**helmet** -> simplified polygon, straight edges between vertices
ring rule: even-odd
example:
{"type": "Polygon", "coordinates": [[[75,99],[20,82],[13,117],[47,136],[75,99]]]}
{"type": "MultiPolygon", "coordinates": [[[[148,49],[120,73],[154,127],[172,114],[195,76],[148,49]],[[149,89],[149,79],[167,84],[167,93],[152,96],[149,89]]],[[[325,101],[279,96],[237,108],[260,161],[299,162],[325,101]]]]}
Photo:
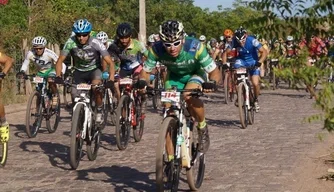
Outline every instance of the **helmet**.
{"type": "Polygon", "coordinates": [[[220,36],[220,41],[224,41],[225,37],[224,36],[220,36]]]}
{"type": "Polygon", "coordinates": [[[189,37],[194,37],[195,38],[196,37],[196,33],[195,32],[191,32],[190,34],[189,32],[189,37]]]}
{"type": "Polygon", "coordinates": [[[148,38],[148,42],[150,43],[154,43],[155,41],[154,37],[155,39],[155,34],[151,34],[148,38]]]}
{"type": "Polygon", "coordinates": [[[108,37],[107,33],[103,32],[105,31],[100,31],[96,36],[96,38],[100,40],[102,43],[106,43],[108,41],[108,37]]]}
{"type": "Polygon", "coordinates": [[[126,38],[131,36],[132,34],[132,30],[130,24],[126,23],[122,23],[120,24],[119,24],[117,28],[116,33],[119,38],[126,38]]]}
{"type": "Polygon", "coordinates": [[[293,41],[295,39],[291,36],[287,36],[286,40],[289,41],[293,41]]]}
{"type": "Polygon", "coordinates": [[[224,36],[231,36],[229,37],[233,36],[233,33],[231,29],[225,29],[224,32],[224,36]]]}
{"type": "Polygon", "coordinates": [[[73,25],[72,30],[74,33],[90,33],[92,29],[92,24],[86,19],[81,19],[77,20],[73,25]]]}
{"type": "Polygon", "coordinates": [[[207,38],[203,35],[202,34],[199,38],[200,41],[205,41],[206,39],[207,38]]]}
{"type": "Polygon", "coordinates": [[[212,44],[216,44],[217,42],[218,41],[214,38],[211,38],[210,41],[211,46],[212,44]]]}
{"type": "Polygon", "coordinates": [[[32,45],[35,47],[36,46],[41,46],[45,47],[47,43],[47,41],[44,37],[40,36],[35,37],[32,41],[32,45]]]}
{"type": "Polygon", "coordinates": [[[235,31],[235,36],[237,40],[244,40],[247,36],[247,31],[241,27],[235,31]]]}
{"type": "Polygon", "coordinates": [[[160,25],[160,27],[159,34],[162,41],[169,41],[171,42],[180,39],[184,34],[184,28],[182,23],[178,21],[173,20],[169,20],[160,25]]]}

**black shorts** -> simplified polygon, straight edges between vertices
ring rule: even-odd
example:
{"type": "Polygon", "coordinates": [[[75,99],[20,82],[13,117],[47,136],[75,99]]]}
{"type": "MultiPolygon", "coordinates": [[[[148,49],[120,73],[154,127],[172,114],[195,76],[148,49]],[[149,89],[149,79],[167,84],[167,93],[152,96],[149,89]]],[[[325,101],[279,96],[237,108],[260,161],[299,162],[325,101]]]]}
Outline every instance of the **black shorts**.
{"type": "Polygon", "coordinates": [[[81,71],[75,70],[73,74],[73,82],[74,84],[87,83],[91,83],[93,79],[94,80],[98,80],[102,79],[102,73],[100,69],[99,68],[93,69],[95,70],[85,72],[81,71]]]}

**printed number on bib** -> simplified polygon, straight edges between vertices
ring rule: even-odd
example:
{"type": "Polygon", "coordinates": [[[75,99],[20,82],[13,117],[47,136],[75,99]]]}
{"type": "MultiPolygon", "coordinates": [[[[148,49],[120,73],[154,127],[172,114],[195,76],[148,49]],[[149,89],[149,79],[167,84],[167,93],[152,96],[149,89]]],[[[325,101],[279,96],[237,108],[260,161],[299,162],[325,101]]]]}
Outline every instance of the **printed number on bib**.
{"type": "Polygon", "coordinates": [[[130,78],[122,78],[124,79],[120,79],[120,83],[121,85],[124,84],[132,84],[132,81],[134,81],[130,78]]]}
{"type": "Polygon", "coordinates": [[[161,102],[174,102],[176,103],[180,102],[180,98],[181,94],[180,92],[161,92],[161,102]]]}
{"type": "Polygon", "coordinates": [[[44,79],[45,78],[39,77],[34,77],[33,80],[34,83],[43,83],[44,79]]]}
{"type": "Polygon", "coordinates": [[[247,69],[245,68],[238,68],[237,70],[236,68],[236,73],[239,74],[243,74],[247,73],[247,69]]]}
{"type": "Polygon", "coordinates": [[[87,84],[83,84],[85,83],[81,84],[78,84],[77,86],[77,90],[90,90],[91,89],[91,85],[87,84]]]}

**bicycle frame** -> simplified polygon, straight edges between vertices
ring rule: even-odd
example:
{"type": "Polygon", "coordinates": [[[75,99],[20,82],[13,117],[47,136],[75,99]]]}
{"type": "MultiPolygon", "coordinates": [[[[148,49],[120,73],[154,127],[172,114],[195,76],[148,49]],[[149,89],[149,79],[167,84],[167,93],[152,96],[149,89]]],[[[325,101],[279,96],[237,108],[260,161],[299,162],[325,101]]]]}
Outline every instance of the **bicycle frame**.
{"type": "Polygon", "coordinates": [[[81,133],[81,138],[84,139],[85,139],[87,135],[86,135],[88,132],[88,136],[90,140],[92,136],[90,131],[87,131],[91,129],[92,123],[92,113],[93,113],[92,109],[90,105],[90,99],[87,95],[91,92],[86,90],[84,91],[80,90],[82,91],[79,96],[76,97],[75,100],[76,103],[74,107],[73,106],[73,111],[75,111],[76,107],[80,104],[84,105],[84,109],[85,115],[83,125],[83,130],[81,133]]]}
{"type": "Polygon", "coordinates": [[[248,70],[245,68],[240,68],[236,69],[236,74],[235,72],[237,79],[237,85],[243,84],[245,88],[245,97],[246,99],[245,103],[246,105],[248,110],[250,110],[251,109],[249,96],[249,92],[251,88],[250,85],[248,75],[248,70]]]}

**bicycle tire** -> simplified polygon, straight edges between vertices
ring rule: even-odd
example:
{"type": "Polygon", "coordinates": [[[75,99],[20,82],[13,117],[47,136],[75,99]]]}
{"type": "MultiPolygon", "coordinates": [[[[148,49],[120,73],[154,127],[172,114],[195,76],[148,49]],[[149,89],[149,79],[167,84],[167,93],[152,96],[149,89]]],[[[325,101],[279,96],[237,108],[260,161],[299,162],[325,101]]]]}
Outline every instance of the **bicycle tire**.
{"type": "MultiPolygon", "coordinates": [[[[156,179],[157,191],[162,192],[166,190],[169,190],[173,192],[178,190],[179,178],[181,167],[180,169],[181,164],[180,160],[172,161],[168,162],[166,152],[165,154],[166,144],[166,138],[168,131],[172,131],[171,135],[172,134],[171,138],[174,139],[173,143],[177,142],[176,141],[176,132],[178,125],[178,121],[176,118],[172,117],[168,117],[163,120],[163,121],[160,128],[160,134],[159,132],[158,142],[156,150],[156,179]],[[164,173],[167,172],[167,182],[164,182],[164,173]],[[177,165],[178,163],[178,166],[174,166],[177,165]],[[171,183],[168,182],[170,181],[171,183]]],[[[174,148],[175,150],[175,146],[174,144],[174,148]]]]}
{"type": "Polygon", "coordinates": [[[46,123],[47,129],[49,133],[53,133],[57,130],[60,119],[60,100],[58,92],[57,94],[57,98],[58,96],[57,102],[58,104],[54,110],[50,105],[49,105],[47,109],[47,116],[46,123]],[[54,123],[51,123],[51,120],[50,120],[54,115],[55,117],[54,123]]]}
{"type": "Polygon", "coordinates": [[[28,101],[26,113],[26,121],[25,119],[26,125],[26,132],[29,138],[37,137],[36,136],[37,134],[42,122],[43,116],[42,111],[43,107],[42,105],[41,96],[39,92],[38,91],[34,91],[30,96],[28,101]],[[32,110],[31,108],[33,104],[34,97],[36,97],[36,101],[35,106],[36,106],[36,110],[34,114],[32,114],[32,110]],[[35,117],[34,122],[31,127],[30,123],[32,115],[35,117]],[[36,114],[37,112],[37,116],[36,114]]]}
{"type": "Polygon", "coordinates": [[[116,133],[116,143],[119,150],[123,150],[127,148],[128,143],[130,139],[130,134],[131,122],[129,122],[129,114],[130,112],[129,105],[131,101],[130,102],[130,97],[127,95],[122,95],[116,111],[116,124],[115,129],[116,133]],[[122,111],[123,107],[125,110],[125,118],[122,117],[122,111]]]}
{"type": "Polygon", "coordinates": [[[70,157],[70,165],[72,169],[77,169],[81,159],[82,153],[83,140],[81,137],[81,131],[83,130],[84,114],[84,105],[79,103],[80,104],[77,104],[74,112],[73,113],[71,128],[71,132],[70,151],[69,155],[70,157]]]}
{"type": "MultiPolygon", "coordinates": [[[[158,109],[159,106],[161,106],[161,98],[160,91],[158,94],[154,94],[152,98],[152,104],[154,109],[158,109]]],[[[160,75],[156,75],[155,79],[154,80],[154,89],[162,89],[163,87],[160,75]]]]}
{"type": "Polygon", "coordinates": [[[138,100],[142,98],[137,98],[135,104],[136,105],[135,108],[136,109],[135,112],[136,112],[135,114],[137,125],[135,126],[133,126],[133,134],[135,142],[139,142],[141,139],[143,135],[144,129],[145,119],[142,115],[141,111],[141,102],[138,100]]]}
{"type": "Polygon", "coordinates": [[[189,187],[192,191],[196,191],[200,188],[202,184],[204,179],[205,167],[205,154],[203,153],[198,153],[197,149],[198,143],[198,138],[196,138],[196,135],[198,135],[197,130],[198,129],[191,129],[190,134],[191,135],[189,143],[190,142],[191,143],[190,152],[190,156],[193,160],[193,156],[197,155],[196,156],[196,158],[194,161],[195,164],[190,167],[192,168],[187,168],[186,170],[187,182],[189,187]],[[198,164],[198,169],[197,166],[197,162],[198,164]]]}
{"type": "Polygon", "coordinates": [[[238,86],[238,103],[239,113],[241,126],[244,130],[247,126],[248,121],[247,116],[248,112],[247,111],[247,106],[245,104],[245,88],[243,83],[240,83],[238,86]]]}
{"type": "Polygon", "coordinates": [[[4,142],[6,143],[0,143],[1,147],[0,145],[1,150],[0,148],[1,151],[0,156],[1,154],[0,159],[0,166],[3,167],[6,165],[8,154],[8,142],[4,142]]]}
{"type": "Polygon", "coordinates": [[[250,87],[249,92],[250,103],[251,107],[249,111],[248,109],[248,124],[250,125],[254,124],[255,119],[255,115],[254,96],[252,90],[251,92],[251,88],[250,87]]]}
{"type": "Polygon", "coordinates": [[[91,129],[91,131],[92,139],[88,141],[87,142],[86,144],[87,156],[90,161],[94,161],[97,157],[98,152],[100,145],[101,132],[97,130],[95,130],[95,127],[91,129]]]}
{"type": "Polygon", "coordinates": [[[229,92],[229,80],[230,76],[228,70],[226,73],[225,71],[224,84],[224,95],[225,95],[224,99],[224,103],[227,104],[228,104],[229,92]]]}
{"type": "Polygon", "coordinates": [[[276,88],[276,76],[275,78],[276,75],[274,70],[274,66],[272,72],[272,80],[273,90],[277,89],[276,88]]]}

